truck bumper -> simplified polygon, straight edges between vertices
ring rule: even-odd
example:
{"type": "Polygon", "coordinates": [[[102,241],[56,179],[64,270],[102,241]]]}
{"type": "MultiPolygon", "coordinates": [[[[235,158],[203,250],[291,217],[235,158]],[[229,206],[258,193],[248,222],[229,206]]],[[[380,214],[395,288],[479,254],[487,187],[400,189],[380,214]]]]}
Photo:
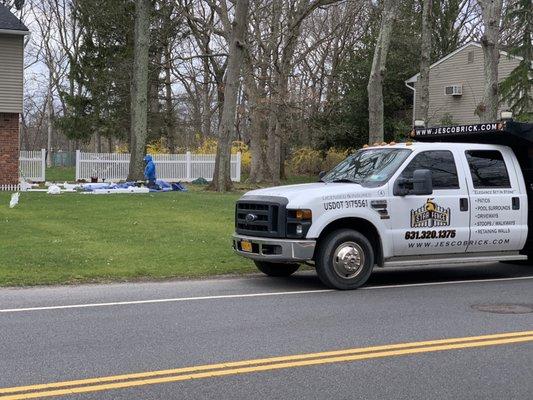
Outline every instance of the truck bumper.
{"type": "Polygon", "coordinates": [[[280,239],[252,237],[234,234],[233,237],[233,247],[236,253],[240,255],[254,260],[274,262],[301,262],[311,260],[313,257],[316,244],[316,240],[302,240],[280,239]],[[251,244],[251,251],[243,251],[242,246],[243,241],[251,244]]]}

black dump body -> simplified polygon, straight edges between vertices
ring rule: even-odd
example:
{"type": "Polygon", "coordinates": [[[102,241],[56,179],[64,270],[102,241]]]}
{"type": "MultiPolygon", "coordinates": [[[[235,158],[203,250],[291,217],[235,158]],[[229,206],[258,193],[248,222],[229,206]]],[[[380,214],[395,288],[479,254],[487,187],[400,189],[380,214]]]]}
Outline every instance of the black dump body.
{"type": "MultiPolygon", "coordinates": [[[[533,123],[523,123],[512,121],[504,121],[504,122],[457,126],[426,128],[415,128],[411,134],[412,139],[422,142],[452,142],[493,144],[504,145],[511,147],[517,157],[523,173],[527,189],[529,211],[528,218],[528,226],[533,228],[533,123]]],[[[533,254],[533,229],[530,229],[525,249],[526,252],[533,254]]]]}

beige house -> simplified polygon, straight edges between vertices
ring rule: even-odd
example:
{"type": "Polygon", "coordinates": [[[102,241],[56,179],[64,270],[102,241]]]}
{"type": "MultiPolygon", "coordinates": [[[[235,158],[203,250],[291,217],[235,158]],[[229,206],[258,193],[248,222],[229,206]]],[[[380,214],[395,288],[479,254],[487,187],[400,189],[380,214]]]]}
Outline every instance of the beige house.
{"type": "Polygon", "coordinates": [[[25,36],[29,34],[28,28],[4,5],[0,4],[0,185],[10,185],[18,183],[19,176],[18,172],[19,164],[19,121],[23,108],[23,61],[25,36]]]}
{"type": "MultiPolygon", "coordinates": [[[[484,77],[483,72],[484,57],[481,45],[475,42],[471,42],[466,44],[430,66],[429,81],[429,109],[427,126],[434,126],[452,123],[459,124],[469,124],[479,122],[479,118],[475,113],[476,107],[481,101],[483,94],[484,77]]],[[[521,58],[510,56],[505,51],[500,51],[499,70],[499,81],[504,80],[519,63],[521,58]]],[[[408,87],[413,90],[413,120],[420,119],[420,110],[419,73],[405,81],[408,87]]],[[[501,104],[500,110],[507,109],[506,104],[501,104]]]]}

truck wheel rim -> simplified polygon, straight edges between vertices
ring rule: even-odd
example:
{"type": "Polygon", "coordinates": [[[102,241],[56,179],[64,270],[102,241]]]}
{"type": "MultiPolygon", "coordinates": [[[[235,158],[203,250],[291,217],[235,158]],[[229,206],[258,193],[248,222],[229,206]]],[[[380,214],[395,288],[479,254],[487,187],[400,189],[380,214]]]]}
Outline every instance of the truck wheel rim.
{"type": "Polygon", "coordinates": [[[350,279],[355,277],[362,271],[365,261],[364,251],[361,246],[354,242],[345,242],[337,247],[333,255],[333,269],[338,276],[344,279],[350,279]]]}

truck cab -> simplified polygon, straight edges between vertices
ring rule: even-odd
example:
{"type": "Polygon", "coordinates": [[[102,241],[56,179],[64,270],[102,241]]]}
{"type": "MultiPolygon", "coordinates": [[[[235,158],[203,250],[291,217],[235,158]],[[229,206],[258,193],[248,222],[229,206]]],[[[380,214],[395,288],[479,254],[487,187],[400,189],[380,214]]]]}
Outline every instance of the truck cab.
{"type": "Polygon", "coordinates": [[[499,123],[416,129],[411,133],[412,141],[369,146],[355,152],[315,183],[267,188],[249,192],[236,202],[234,246],[237,253],[254,261],[259,270],[271,276],[286,276],[295,272],[303,262],[314,266],[321,281],[329,287],[340,289],[354,289],[365,283],[374,268],[483,261],[504,261],[527,260],[531,248],[528,238],[528,210],[531,186],[530,177],[531,158],[529,150],[533,142],[533,125],[507,121],[499,123]]]}

